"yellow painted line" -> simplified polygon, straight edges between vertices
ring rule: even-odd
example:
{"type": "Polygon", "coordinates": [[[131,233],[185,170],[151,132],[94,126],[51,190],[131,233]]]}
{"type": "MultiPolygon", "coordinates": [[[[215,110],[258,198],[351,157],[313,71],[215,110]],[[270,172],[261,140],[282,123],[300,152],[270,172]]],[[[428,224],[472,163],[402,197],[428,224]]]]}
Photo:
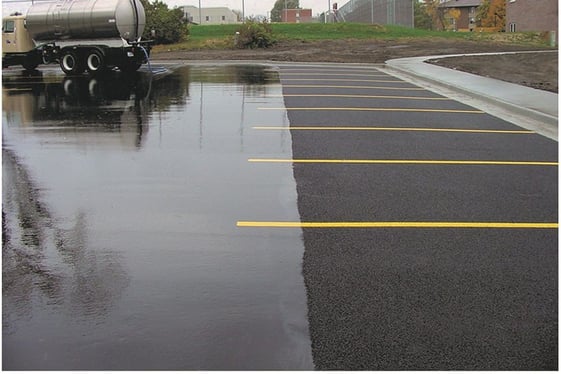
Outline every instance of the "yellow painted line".
{"type": "Polygon", "coordinates": [[[434,132],[444,132],[467,133],[485,133],[508,134],[535,134],[535,131],[525,130],[496,130],[474,129],[461,129],[439,128],[422,128],[400,127],[337,127],[315,126],[253,126],[252,128],[256,130],[276,130],[315,131],[399,131],[434,132]]]}
{"type": "Polygon", "coordinates": [[[486,113],[484,111],[476,110],[464,110],[442,109],[409,108],[371,108],[363,107],[365,108],[355,107],[287,107],[260,107],[259,110],[278,110],[301,111],[360,111],[383,112],[416,112],[457,113],[480,114],[486,113]]]}
{"type": "Polygon", "coordinates": [[[508,222],[295,222],[273,221],[237,221],[237,227],[272,228],[469,228],[492,229],[558,229],[559,224],[554,222],[536,222],[524,222],[520,223],[508,222]]]}
{"type": "Polygon", "coordinates": [[[303,163],[344,164],[402,164],[425,165],[490,165],[495,166],[504,165],[527,166],[558,166],[558,162],[542,161],[498,161],[476,160],[411,160],[357,159],[264,159],[250,158],[247,162],[262,163],[303,163]]]}
{"type": "Polygon", "coordinates": [[[349,73],[340,72],[334,73],[316,73],[296,72],[292,73],[283,71],[279,74],[282,76],[349,76],[372,77],[388,77],[388,75],[386,74],[375,74],[367,73],[363,74],[349,73]]]}
{"type": "Polygon", "coordinates": [[[338,68],[330,67],[316,67],[312,68],[283,68],[278,71],[282,74],[288,73],[295,74],[314,74],[330,72],[343,74],[347,74],[348,72],[357,73],[367,73],[382,74],[379,69],[363,68],[353,68],[347,67],[342,69],[338,68]]]}
{"type": "Polygon", "coordinates": [[[283,84],[282,87],[285,88],[325,88],[348,89],[368,89],[391,90],[403,90],[420,91],[425,89],[417,87],[398,87],[376,86],[357,86],[335,85],[305,85],[283,84]]]}
{"type": "Polygon", "coordinates": [[[321,79],[317,78],[282,78],[281,81],[311,81],[332,82],[330,81],[337,82],[361,82],[384,83],[398,83],[409,84],[408,82],[397,80],[381,80],[361,79],[357,79],[335,78],[325,78],[321,79]]]}
{"type": "Polygon", "coordinates": [[[417,100],[425,100],[448,101],[452,101],[452,99],[444,97],[430,97],[408,96],[380,95],[358,95],[340,94],[342,95],[334,94],[284,94],[282,95],[268,95],[265,97],[322,97],[345,98],[354,98],[377,99],[394,99],[417,100]]]}

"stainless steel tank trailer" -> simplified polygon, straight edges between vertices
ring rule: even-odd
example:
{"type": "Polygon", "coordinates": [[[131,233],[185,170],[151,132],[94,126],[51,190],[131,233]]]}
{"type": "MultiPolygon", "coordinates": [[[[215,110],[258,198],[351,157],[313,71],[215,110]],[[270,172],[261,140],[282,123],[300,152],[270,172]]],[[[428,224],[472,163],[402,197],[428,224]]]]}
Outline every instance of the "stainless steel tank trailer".
{"type": "Polygon", "coordinates": [[[151,46],[151,41],[141,39],[146,23],[145,11],[140,0],[60,0],[53,2],[35,2],[24,15],[18,13],[3,18],[2,43],[2,67],[21,65],[27,70],[33,70],[41,64],[58,63],[66,75],[76,75],[87,71],[91,76],[115,67],[123,71],[136,71],[144,63],[148,62],[151,46]]]}

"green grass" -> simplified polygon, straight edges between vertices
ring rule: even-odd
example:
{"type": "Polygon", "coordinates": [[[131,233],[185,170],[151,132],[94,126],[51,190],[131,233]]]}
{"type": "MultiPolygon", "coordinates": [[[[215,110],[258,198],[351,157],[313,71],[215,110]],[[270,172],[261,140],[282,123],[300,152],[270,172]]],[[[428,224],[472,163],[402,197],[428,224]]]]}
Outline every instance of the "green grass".
{"type": "MultiPolygon", "coordinates": [[[[271,23],[274,36],[278,41],[288,40],[307,41],[334,39],[382,39],[441,38],[455,38],[469,40],[482,40],[497,41],[509,43],[544,45],[547,41],[538,33],[476,33],[422,30],[393,25],[377,25],[354,23],[333,23],[329,24],[315,23],[290,24],[285,23],[271,23]]],[[[233,48],[233,38],[240,25],[194,25],[190,27],[190,34],[187,41],[171,45],[161,46],[156,46],[155,50],[184,50],[233,48]]]]}
{"type": "Polygon", "coordinates": [[[350,39],[367,39],[374,38],[389,39],[404,37],[424,37],[436,34],[430,31],[415,29],[392,25],[386,25],[351,23],[333,23],[329,24],[313,23],[308,24],[273,24],[273,31],[279,39],[300,40],[350,39]]]}
{"type": "MultiPolygon", "coordinates": [[[[440,32],[436,32],[391,25],[377,25],[354,23],[333,23],[329,24],[317,23],[287,24],[289,23],[273,23],[271,26],[274,34],[278,40],[311,40],[344,39],[392,38],[405,37],[427,37],[432,36],[461,37],[460,33],[440,32]]],[[[225,38],[233,36],[239,27],[239,25],[207,25],[201,26],[195,25],[190,28],[190,40],[194,41],[198,40],[220,38],[225,38]]]]}
{"type": "Polygon", "coordinates": [[[240,25],[234,24],[228,24],[226,25],[203,25],[205,26],[194,25],[190,27],[190,40],[197,40],[223,38],[234,35],[240,25]]]}

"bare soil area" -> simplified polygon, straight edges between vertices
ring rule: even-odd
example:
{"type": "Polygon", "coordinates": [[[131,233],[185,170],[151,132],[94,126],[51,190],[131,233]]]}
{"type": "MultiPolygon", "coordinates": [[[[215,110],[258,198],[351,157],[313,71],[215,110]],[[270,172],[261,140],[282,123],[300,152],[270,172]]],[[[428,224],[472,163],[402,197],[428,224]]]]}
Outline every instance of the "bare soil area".
{"type": "MultiPolygon", "coordinates": [[[[257,60],[307,62],[370,63],[381,64],[390,59],[406,57],[458,54],[546,50],[548,48],[489,41],[473,41],[438,38],[431,39],[367,40],[329,40],[301,42],[297,41],[283,41],[268,49],[256,49],[250,50],[232,49],[158,52],[152,55],[153,59],[166,60],[257,60]]],[[[527,53],[485,56],[471,56],[441,59],[436,59],[431,62],[439,65],[553,92],[558,92],[558,51],[550,49],[548,53],[527,53]]]]}
{"type": "Polygon", "coordinates": [[[472,56],[452,57],[440,59],[430,60],[430,63],[479,75],[493,78],[538,89],[558,93],[558,53],[556,52],[534,53],[521,53],[500,55],[484,56],[472,56]]]}

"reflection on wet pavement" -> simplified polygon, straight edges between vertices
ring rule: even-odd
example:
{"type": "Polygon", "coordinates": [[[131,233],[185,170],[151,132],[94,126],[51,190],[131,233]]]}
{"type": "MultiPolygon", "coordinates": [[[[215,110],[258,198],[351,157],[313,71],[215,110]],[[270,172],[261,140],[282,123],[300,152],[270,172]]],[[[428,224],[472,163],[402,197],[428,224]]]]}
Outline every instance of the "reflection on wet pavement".
{"type": "Polygon", "coordinates": [[[287,125],[285,112],[261,113],[257,108],[266,102],[283,106],[277,72],[263,66],[191,66],[158,77],[140,73],[132,77],[114,75],[101,79],[44,74],[3,76],[3,369],[8,370],[111,370],[215,370],[312,369],[301,264],[303,251],[301,231],[237,231],[234,223],[243,217],[298,219],[295,187],[291,167],[272,169],[247,163],[248,156],[291,157],[291,139],[288,133],[264,134],[251,130],[255,124],[287,125]]]}

